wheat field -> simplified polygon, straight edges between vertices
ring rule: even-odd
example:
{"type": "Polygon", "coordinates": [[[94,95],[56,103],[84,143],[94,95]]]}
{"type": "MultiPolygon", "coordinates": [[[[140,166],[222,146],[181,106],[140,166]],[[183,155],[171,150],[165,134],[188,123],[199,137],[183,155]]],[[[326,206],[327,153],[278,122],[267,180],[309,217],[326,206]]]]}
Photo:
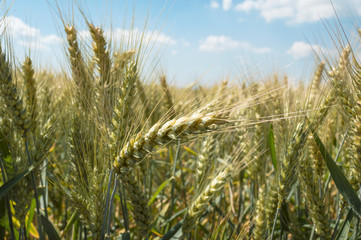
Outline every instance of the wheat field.
{"type": "Polygon", "coordinates": [[[313,77],[302,83],[290,84],[286,75],[274,74],[262,79],[235,81],[226,78],[211,86],[196,84],[190,87],[175,87],[164,73],[149,77],[143,71],[146,59],[143,49],[146,44],[139,40],[136,45],[115,49],[102,26],[83,17],[92,40],[90,45],[83,44],[75,23],[62,18],[66,60],[59,68],[65,71],[37,70],[30,55],[21,60],[15,56],[5,31],[2,35],[0,50],[0,239],[255,239],[361,239],[360,219],[361,215],[361,56],[358,51],[361,34],[355,44],[340,41],[338,59],[326,54],[313,63],[313,77]]]}

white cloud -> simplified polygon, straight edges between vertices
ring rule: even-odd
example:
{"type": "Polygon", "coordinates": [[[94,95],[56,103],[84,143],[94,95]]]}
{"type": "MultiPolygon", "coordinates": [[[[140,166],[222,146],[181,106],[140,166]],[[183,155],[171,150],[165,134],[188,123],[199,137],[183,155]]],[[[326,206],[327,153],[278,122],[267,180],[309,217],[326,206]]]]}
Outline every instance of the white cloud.
{"type": "Polygon", "coordinates": [[[235,6],[235,10],[241,11],[243,12],[258,11],[261,16],[268,22],[278,19],[285,19],[290,24],[297,24],[307,22],[315,22],[324,19],[330,18],[335,16],[335,12],[333,8],[333,5],[338,15],[342,15],[348,13],[351,8],[361,15],[361,1],[357,0],[349,0],[346,4],[344,0],[332,0],[332,4],[330,0],[245,0],[235,6]]]}
{"type": "Polygon", "coordinates": [[[321,54],[324,50],[320,45],[314,44],[310,44],[300,41],[296,41],[298,42],[294,42],[287,52],[287,54],[291,55],[295,60],[304,58],[309,57],[312,53],[321,54]]]}
{"type": "MultiPolygon", "coordinates": [[[[1,32],[5,31],[12,36],[17,43],[23,46],[29,46],[33,47],[37,49],[48,49],[51,45],[60,43],[63,41],[59,36],[53,34],[47,35],[43,35],[39,29],[32,27],[24,22],[19,18],[12,16],[8,16],[3,19],[2,25],[0,24],[1,28],[1,32]]],[[[137,29],[127,30],[117,28],[112,31],[105,31],[106,37],[111,38],[115,43],[126,42],[130,41],[139,42],[142,38],[144,43],[157,43],[164,44],[175,45],[177,42],[169,36],[161,32],[155,31],[149,31],[145,32],[141,30],[137,29]]],[[[86,40],[92,39],[88,30],[83,30],[78,32],[78,38],[86,40]]],[[[189,43],[184,40],[184,45],[189,45],[189,43]]]]}
{"type": "Polygon", "coordinates": [[[190,42],[184,39],[180,39],[180,41],[179,42],[186,47],[189,47],[190,46],[190,42]]]}
{"type": "Polygon", "coordinates": [[[216,9],[220,7],[220,5],[217,1],[213,0],[210,2],[210,7],[214,9],[216,9]]]}
{"type": "Polygon", "coordinates": [[[232,0],[223,0],[222,3],[222,7],[224,11],[228,11],[232,6],[232,0]]]}
{"type": "Polygon", "coordinates": [[[33,49],[40,50],[49,50],[50,48],[48,46],[40,44],[38,41],[30,40],[32,41],[26,40],[27,41],[23,40],[18,40],[17,43],[18,44],[21,46],[23,46],[27,48],[28,49],[30,49],[35,50],[33,49]]]}
{"type": "MultiPolygon", "coordinates": [[[[144,32],[138,29],[127,30],[127,29],[116,28],[111,31],[109,30],[104,31],[106,38],[111,39],[115,44],[119,44],[138,43],[142,40],[144,44],[154,43],[170,45],[176,45],[177,41],[173,39],[169,36],[163,33],[156,31],[150,31],[144,32]]],[[[91,41],[91,36],[88,30],[79,31],[78,36],[85,41],[91,41]]]]}
{"type": "Polygon", "coordinates": [[[25,23],[19,18],[12,16],[7,16],[3,18],[2,26],[2,32],[5,29],[6,32],[14,37],[36,37],[40,35],[40,30],[32,27],[25,23]]]}
{"type": "Polygon", "coordinates": [[[150,35],[149,33],[151,32],[147,32],[146,37],[146,39],[150,39],[148,40],[153,41],[160,43],[163,43],[172,45],[176,45],[176,41],[169,36],[162,33],[156,33],[155,36],[153,31],[150,35]],[[149,35],[149,36],[147,35],[148,33],[149,35]]]}
{"type": "Polygon", "coordinates": [[[171,53],[171,55],[177,55],[178,53],[178,51],[176,50],[172,50],[171,53]]]}
{"type": "Polygon", "coordinates": [[[54,44],[58,44],[62,42],[63,40],[59,37],[56,35],[53,34],[49,35],[43,36],[39,39],[40,43],[48,45],[54,44]]]}
{"type": "Polygon", "coordinates": [[[111,35],[112,40],[119,43],[129,41],[129,40],[137,42],[141,40],[142,39],[144,43],[148,44],[149,43],[156,43],[174,45],[176,44],[176,41],[167,35],[163,33],[155,31],[148,31],[144,33],[144,32],[138,29],[126,30],[118,28],[111,32],[107,32],[108,37],[110,37],[111,35]]]}
{"type": "Polygon", "coordinates": [[[227,50],[230,50],[239,48],[239,42],[228,37],[221,35],[223,36],[208,36],[204,42],[200,45],[199,49],[200,51],[219,52],[227,50]]]}
{"type": "Polygon", "coordinates": [[[250,0],[245,0],[245,1],[235,6],[235,10],[241,11],[248,12],[254,9],[258,9],[260,8],[260,4],[262,4],[258,1],[250,0]]]}
{"type": "Polygon", "coordinates": [[[268,53],[272,51],[270,48],[265,47],[259,48],[252,46],[249,42],[245,41],[238,41],[226,36],[222,35],[218,36],[209,36],[200,44],[199,49],[200,51],[217,52],[221,52],[229,50],[233,50],[240,49],[250,51],[256,53],[268,53]]]}
{"type": "Polygon", "coordinates": [[[61,43],[62,39],[56,35],[53,34],[49,35],[43,35],[39,29],[32,27],[24,22],[19,18],[12,16],[6,16],[3,20],[1,27],[1,32],[5,31],[8,34],[14,39],[14,42],[22,46],[42,50],[49,50],[52,45],[61,43]]]}
{"type": "Polygon", "coordinates": [[[294,16],[294,10],[290,7],[282,7],[278,8],[270,9],[268,11],[264,11],[262,14],[262,15],[267,22],[269,22],[276,19],[282,19],[289,18],[294,16]]]}

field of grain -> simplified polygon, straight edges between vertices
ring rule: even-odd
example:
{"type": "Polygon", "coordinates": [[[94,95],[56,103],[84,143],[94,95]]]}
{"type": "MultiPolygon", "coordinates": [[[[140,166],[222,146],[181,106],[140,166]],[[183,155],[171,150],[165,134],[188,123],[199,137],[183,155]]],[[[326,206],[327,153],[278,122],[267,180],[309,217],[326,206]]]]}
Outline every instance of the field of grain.
{"type": "Polygon", "coordinates": [[[275,74],[263,79],[236,81],[221,79],[212,86],[195,84],[190,87],[174,87],[165,74],[150,77],[143,74],[145,59],[142,41],[132,47],[114,48],[101,27],[84,17],[92,42],[89,46],[82,44],[75,23],[64,20],[62,28],[66,40],[64,50],[68,59],[59,68],[62,72],[35,70],[30,55],[22,60],[13,55],[11,43],[3,32],[0,54],[0,239],[241,239],[361,239],[360,219],[361,215],[360,187],[361,183],[361,71],[359,46],[340,42],[338,60],[325,55],[313,64],[314,76],[303,83],[289,84],[287,76],[275,74]]]}

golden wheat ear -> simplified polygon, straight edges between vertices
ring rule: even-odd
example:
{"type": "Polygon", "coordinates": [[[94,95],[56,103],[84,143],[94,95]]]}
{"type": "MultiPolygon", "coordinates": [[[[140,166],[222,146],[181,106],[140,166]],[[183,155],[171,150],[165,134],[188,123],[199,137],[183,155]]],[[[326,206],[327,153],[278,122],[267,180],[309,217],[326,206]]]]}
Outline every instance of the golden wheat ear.
{"type": "Polygon", "coordinates": [[[184,138],[193,134],[198,134],[210,130],[212,125],[221,125],[227,122],[226,120],[218,117],[219,114],[210,113],[204,115],[200,114],[196,114],[189,117],[183,117],[171,120],[163,124],[157,123],[145,134],[139,132],[138,134],[125,144],[113,165],[113,166],[119,174],[123,168],[131,168],[138,162],[142,161],[147,154],[151,153],[158,147],[174,142],[174,140],[184,138]]]}

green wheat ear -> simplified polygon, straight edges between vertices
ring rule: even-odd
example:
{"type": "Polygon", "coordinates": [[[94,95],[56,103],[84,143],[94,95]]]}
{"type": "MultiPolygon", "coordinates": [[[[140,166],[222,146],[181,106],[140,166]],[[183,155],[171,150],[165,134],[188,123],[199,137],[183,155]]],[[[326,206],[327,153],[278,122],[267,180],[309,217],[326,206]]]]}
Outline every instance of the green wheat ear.
{"type": "Polygon", "coordinates": [[[265,202],[266,204],[265,197],[264,186],[259,187],[259,197],[256,204],[255,211],[255,226],[253,232],[253,239],[256,240],[260,240],[265,238],[267,228],[266,221],[265,202]]]}
{"type": "Polygon", "coordinates": [[[149,209],[148,204],[148,199],[142,191],[137,182],[134,175],[134,171],[130,170],[131,171],[124,172],[120,174],[120,178],[122,182],[127,193],[127,197],[129,197],[132,207],[132,213],[141,237],[147,237],[151,226],[151,218],[149,209]]]}
{"type": "Polygon", "coordinates": [[[230,167],[227,167],[216,175],[215,177],[190,205],[183,223],[183,234],[186,236],[193,228],[197,219],[198,219],[204,210],[208,202],[223,189],[224,186],[227,181],[232,175],[232,171],[230,167]]]}
{"type": "Polygon", "coordinates": [[[26,57],[22,67],[23,74],[23,78],[25,83],[26,89],[26,104],[28,112],[28,118],[30,122],[30,131],[34,133],[36,129],[37,124],[36,120],[37,120],[38,111],[37,106],[37,89],[35,80],[34,75],[35,73],[33,68],[31,59],[28,57],[26,57]]]}
{"type": "Polygon", "coordinates": [[[161,75],[163,76],[160,76],[159,80],[165,95],[165,103],[167,111],[169,111],[169,119],[175,118],[176,112],[172,95],[171,94],[170,90],[168,86],[168,84],[166,80],[166,76],[165,75],[161,75]]]}
{"type": "Polygon", "coordinates": [[[16,128],[18,132],[21,136],[26,137],[30,126],[31,126],[31,122],[27,118],[27,111],[24,105],[22,98],[19,93],[18,87],[14,83],[10,65],[7,59],[5,54],[0,47],[0,68],[1,72],[0,81],[0,90],[4,101],[8,111],[10,113],[11,119],[13,123],[17,128],[16,128]]]}

